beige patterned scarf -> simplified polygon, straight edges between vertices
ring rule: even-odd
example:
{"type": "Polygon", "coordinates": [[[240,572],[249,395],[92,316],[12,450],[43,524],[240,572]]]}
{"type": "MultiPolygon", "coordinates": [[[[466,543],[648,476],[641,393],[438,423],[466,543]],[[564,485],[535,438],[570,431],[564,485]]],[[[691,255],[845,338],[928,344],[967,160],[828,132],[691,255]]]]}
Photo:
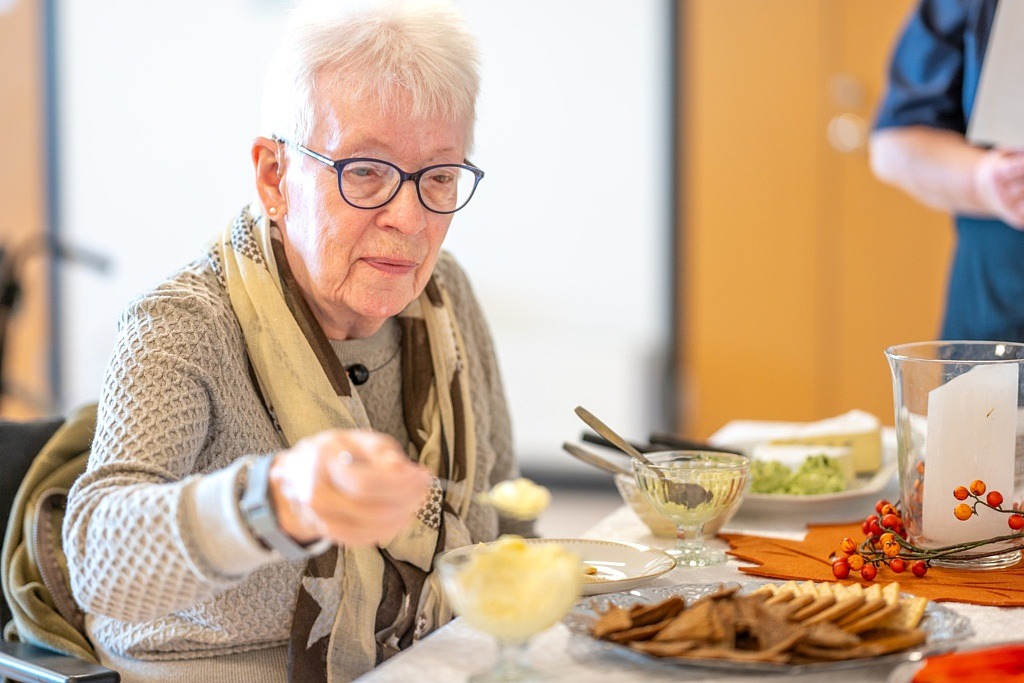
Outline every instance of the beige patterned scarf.
{"type": "MultiPolygon", "coordinates": [[[[403,412],[410,439],[407,453],[439,477],[451,482],[443,493],[438,485],[412,525],[383,548],[334,548],[309,561],[297,598],[289,652],[289,681],[306,683],[349,681],[452,618],[431,568],[436,553],[471,542],[463,521],[471,503],[476,450],[464,344],[444,284],[433,276],[422,294],[400,314],[403,412]]],[[[364,408],[336,355],[298,290],[285,259],[279,233],[255,203],[242,211],[211,249],[211,263],[226,288],[244,336],[254,375],[270,414],[288,445],[327,428],[371,428],[364,408]]]]}

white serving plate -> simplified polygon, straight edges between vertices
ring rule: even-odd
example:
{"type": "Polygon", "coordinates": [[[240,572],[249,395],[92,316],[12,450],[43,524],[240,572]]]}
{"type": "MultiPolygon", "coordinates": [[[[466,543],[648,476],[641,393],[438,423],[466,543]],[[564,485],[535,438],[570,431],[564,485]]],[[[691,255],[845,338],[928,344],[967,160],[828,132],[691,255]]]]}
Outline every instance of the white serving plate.
{"type": "MultiPolygon", "coordinates": [[[[742,499],[739,510],[746,513],[769,514],[807,513],[816,508],[827,508],[836,504],[851,501],[874,502],[874,498],[892,481],[897,471],[896,452],[897,448],[895,430],[884,426],[882,430],[882,464],[878,472],[870,476],[859,477],[844,491],[826,494],[804,495],[755,493],[748,491],[742,499]]],[[[709,438],[709,443],[722,447],[729,447],[749,453],[754,445],[766,442],[792,431],[794,423],[783,422],[743,420],[730,422],[709,438]]]]}
{"type": "Polygon", "coordinates": [[[675,560],[663,550],[640,544],[614,541],[579,539],[528,539],[527,543],[556,543],[578,556],[584,563],[596,569],[596,574],[590,575],[599,580],[582,584],[581,595],[588,596],[630,590],[648,583],[675,568],[675,560]]]}

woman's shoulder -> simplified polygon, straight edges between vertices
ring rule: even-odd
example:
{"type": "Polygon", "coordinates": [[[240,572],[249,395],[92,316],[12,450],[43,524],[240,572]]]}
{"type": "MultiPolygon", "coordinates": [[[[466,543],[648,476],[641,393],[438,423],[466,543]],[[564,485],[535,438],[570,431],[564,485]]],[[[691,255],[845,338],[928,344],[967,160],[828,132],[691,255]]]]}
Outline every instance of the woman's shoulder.
{"type": "Polygon", "coordinates": [[[446,251],[441,251],[436,264],[434,272],[439,281],[448,291],[454,305],[459,308],[469,304],[476,305],[475,299],[469,279],[465,271],[452,254],[446,251]]]}
{"type": "Polygon", "coordinates": [[[135,325],[156,325],[166,330],[193,327],[207,327],[234,321],[230,300],[225,289],[220,283],[208,257],[204,256],[183,267],[145,293],[131,301],[123,311],[119,323],[119,327],[135,325]]]}
{"type": "Polygon", "coordinates": [[[482,308],[465,271],[451,253],[441,252],[435,268],[435,274],[441,284],[447,291],[457,318],[460,322],[463,334],[468,344],[477,346],[488,354],[492,353],[491,334],[484,310],[482,308]]]}
{"type": "Polygon", "coordinates": [[[466,279],[465,273],[457,261],[452,253],[441,249],[435,267],[435,273],[446,280],[454,276],[459,278],[466,279]]]}

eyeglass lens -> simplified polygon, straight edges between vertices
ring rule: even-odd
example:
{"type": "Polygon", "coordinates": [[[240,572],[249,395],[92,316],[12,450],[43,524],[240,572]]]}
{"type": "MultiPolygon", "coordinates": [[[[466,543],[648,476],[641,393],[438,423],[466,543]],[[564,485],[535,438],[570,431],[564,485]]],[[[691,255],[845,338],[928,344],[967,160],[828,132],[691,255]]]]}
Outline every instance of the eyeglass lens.
{"type": "MultiPolygon", "coordinates": [[[[386,163],[374,161],[357,161],[347,163],[338,175],[341,193],[349,203],[362,208],[375,208],[387,202],[397,191],[401,178],[398,169],[386,163]]],[[[476,181],[473,173],[458,166],[438,166],[425,171],[417,180],[419,196],[424,205],[431,210],[447,213],[461,209],[472,195],[476,181]]]]}

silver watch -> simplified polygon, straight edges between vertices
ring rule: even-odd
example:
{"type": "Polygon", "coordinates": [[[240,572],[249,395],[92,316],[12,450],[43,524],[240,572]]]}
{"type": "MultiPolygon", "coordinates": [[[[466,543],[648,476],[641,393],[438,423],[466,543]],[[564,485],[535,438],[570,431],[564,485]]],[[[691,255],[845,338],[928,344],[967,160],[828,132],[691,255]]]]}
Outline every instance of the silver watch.
{"type": "Polygon", "coordinates": [[[255,538],[268,549],[278,552],[286,559],[292,561],[305,559],[321,554],[330,546],[329,541],[321,540],[307,546],[300,545],[281,529],[269,493],[269,472],[275,456],[271,454],[250,460],[243,469],[241,475],[244,480],[239,482],[242,491],[239,503],[239,510],[243,520],[255,538]]]}

